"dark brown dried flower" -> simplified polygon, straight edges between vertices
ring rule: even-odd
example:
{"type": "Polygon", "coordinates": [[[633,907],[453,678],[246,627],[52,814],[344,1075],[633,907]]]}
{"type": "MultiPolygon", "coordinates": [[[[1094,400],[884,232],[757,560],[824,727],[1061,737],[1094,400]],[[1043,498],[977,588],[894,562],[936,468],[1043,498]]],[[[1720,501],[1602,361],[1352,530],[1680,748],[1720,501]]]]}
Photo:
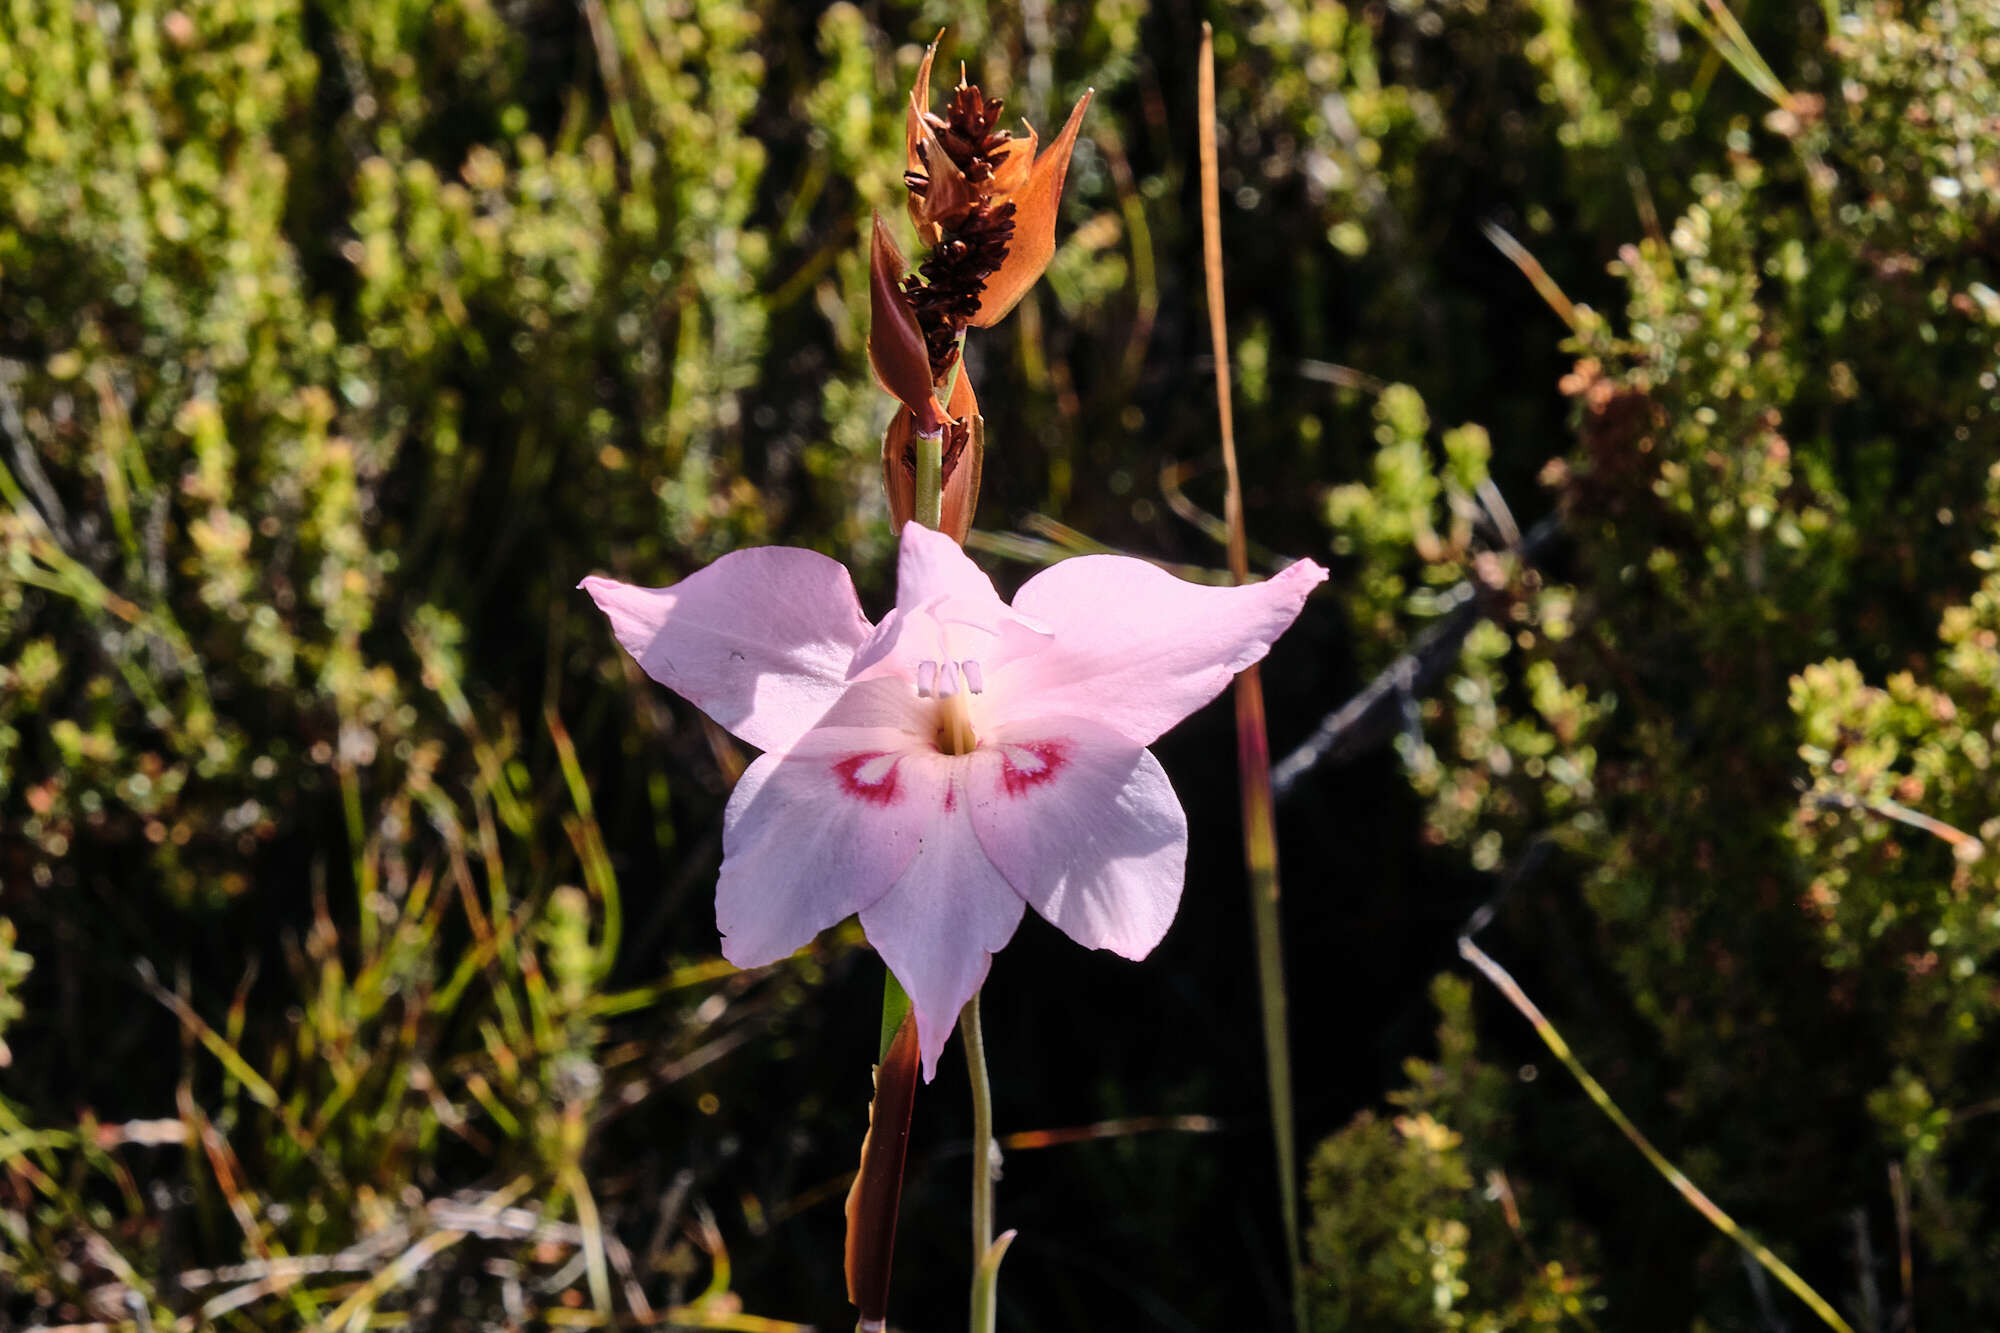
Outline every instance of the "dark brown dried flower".
{"type": "Polygon", "coordinates": [[[1030,125],[1018,139],[998,127],[1005,104],[961,77],[940,116],[930,110],[930,76],[937,48],[935,41],[924,55],[908,102],[905,174],[911,219],[931,251],[914,274],[905,274],[903,259],[878,217],[871,263],[873,318],[869,343],[871,362],[880,381],[904,406],[889,425],[883,448],[884,478],[894,522],[906,522],[914,508],[915,440],[943,437],[944,530],[962,541],[971,521],[983,465],[983,422],[958,347],[968,326],[990,326],[1004,316],[1044,271],[1054,251],[1054,222],[1064,178],[1089,93],[1079,102],[1049,152],[1036,156],[1038,138],[1030,125]],[[940,406],[937,394],[948,386],[948,402],[940,406]]]}

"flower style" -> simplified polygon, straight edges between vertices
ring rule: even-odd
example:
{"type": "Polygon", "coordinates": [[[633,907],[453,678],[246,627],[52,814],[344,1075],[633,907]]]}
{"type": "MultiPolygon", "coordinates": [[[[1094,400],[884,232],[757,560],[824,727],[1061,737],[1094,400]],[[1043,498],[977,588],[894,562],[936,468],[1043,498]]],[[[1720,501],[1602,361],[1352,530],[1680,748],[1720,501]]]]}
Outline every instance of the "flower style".
{"type": "Polygon", "coordinates": [[[649,674],[765,754],[749,766],[727,804],[717,910],[725,958],[745,968],[776,962],[851,913],[911,997],[927,1080],[959,1013],[1030,906],[1080,944],[1142,959],[1165,935],[1181,896],[1187,837],[1185,813],[1148,745],[1268,651],[1327,571],[1302,560],[1264,583],[1223,588],[1189,584],[1135,558],[1095,555],[1066,559],[1028,580],[1010,607],[953,540],[912,522],[902,530],[896,607],[876,626],[863,615],[845,567],[816,552],[775,546],[734,552],[670,588],[645,589],[594,576],[583,581],[623,645],[649,674]]]}

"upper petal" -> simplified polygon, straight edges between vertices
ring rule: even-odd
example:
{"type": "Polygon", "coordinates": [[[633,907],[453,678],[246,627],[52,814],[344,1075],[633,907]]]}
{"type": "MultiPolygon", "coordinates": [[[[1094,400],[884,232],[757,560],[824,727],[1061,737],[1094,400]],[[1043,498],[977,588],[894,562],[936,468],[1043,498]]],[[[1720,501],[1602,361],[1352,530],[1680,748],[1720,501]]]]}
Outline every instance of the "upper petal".
{"type": "Polygon", "coordinates": [[[909,995],[915,1012],[926,1081],[934,1076],[936,1060],[952,1030],[961,1009],[985,981],[993,955],[1010,940],[1024,913],[1024,903],[992,864],[969,820],[963,788],[967,761],[935,755],[934,768],[947,776],[943,788],[932,788],[933,816],[921,838],[921,849],[889,891],[860,913],[864,932],[909,995]]]}
{"type": "Polygon", "coordinates": [[[812,731],[787,753],[763,755],[747,769],[732,794],[724,816],[724,857],[717,890],[716,915],[724,956],[739,966],[759,966],[786,956],[826,928],[874,903],[897,884],[915,857],[942,801],[942,776],[934,753],[915,750],[908,733],[888,727],[823,727],[812,731]]]}
{"type": "Polygon", "coordinates": [[[846,689],[849,663],[874,629],[862,612],[846,567],[826,556],[800,548],[764,547],[732,552],[668,588],[643,588],[592,575],[580,584],[609,618],[616,638],[650,676],[684,696],[743,740],[765,750],[782,750],[806,731],[846,689]]]}
{"type": "Polygon", "coordinates": [[[1187,843],[1186,817],[1161,767],[1151,753],[1110,728],[1083,718],[1049,718],[993,729],[970,758],[971,818],[982,848],[1016,892],[1049,921],[1085,947],[1108,949],[1128,958],[1142,958],[1159,942],[1173,919],[1182,890],[1187,843]]]}
{"type": "Polygon", "coordinates": [[[1006,604],[1000,599],[989,577],[968,557],[958,543],[942,533],[916,524],[902,532],[898,566],[897,606],[906,608],[947,598],[970,611],[976,609],[996,618],[1007,613],[1006,604]]]}
{"type": "Polygon", "coordinates": [[[1034,576],[1020,589],[1013,606],[1053,631],[1049,644],[989,672],[990,713],[999,722],[1055,715],[1094,718],[1142,747],[1219,693],[1237,672],[1262,658],[1272,643],[1296,618],[1308,593],[1328,575],[1312,560],[1299,560],[1265,582],[1228,588],[1188,583],[1142,561],[1122,556],[1092,555],[1067,559],[1034,576]]]}
{"type": "Polygon", "coordinates": [[[890,673],[913,679],[916,663],[925,660],[984,659],[1000,651],[1019,652],[1047,638],[1047,631],[1009,608],[994,589],[990,580],[950,537],[911,521],[902,528],[899,557],[897,604],[850,663],[849,676],[890,673]]]}

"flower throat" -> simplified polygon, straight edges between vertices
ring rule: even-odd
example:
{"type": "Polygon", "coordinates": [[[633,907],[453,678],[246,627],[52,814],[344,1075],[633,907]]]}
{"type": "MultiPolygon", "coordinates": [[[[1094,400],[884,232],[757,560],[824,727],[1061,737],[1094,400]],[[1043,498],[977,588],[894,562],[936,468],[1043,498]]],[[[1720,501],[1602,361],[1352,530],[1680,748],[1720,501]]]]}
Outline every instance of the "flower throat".
{"type": "Polygon", "coordinates": [[[937,726],[934,733],[935,744],[942,753],[953,755],[970,754],[978,743],[972,727],[968,695],[983,693],[983,673],[977,660],[968,659],[960,663],[924,661],[917,667],[917,693],[920,698],[934,698],[937,702],[937,726]]]}

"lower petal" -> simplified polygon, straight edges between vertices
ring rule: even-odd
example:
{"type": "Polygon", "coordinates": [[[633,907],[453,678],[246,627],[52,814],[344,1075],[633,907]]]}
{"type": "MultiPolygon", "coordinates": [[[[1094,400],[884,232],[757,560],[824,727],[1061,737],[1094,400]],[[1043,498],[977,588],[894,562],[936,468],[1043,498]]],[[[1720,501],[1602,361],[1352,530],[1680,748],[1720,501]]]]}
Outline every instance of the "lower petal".
{"type": "Polygon", "coordinates": [[[921,849],[892,888],[859,915],[866,935],[910,996],[917,1019],[919,1042],[927,1082],[963,1006],[984,983],[993,955],[1009,941],[1024,913],[1024,903],[991,863],[968,819],[965,800],[957,786],[968,766],[962,760],[946,766],[953,776],[935,810],[937,816],[923,834],[921,849]]]}
{"type": "Polygon", "coordinates": [[[821,931],[883,897],[911,865],[944,793],[942,765],[912,748],[909,734],[892,728],[836,727],[811,730],[788,753],[763,755],[746,770],[727,804],[716,912],[724,956],[740,967],[761,966],[786,956],[821,931]]]}
{"type": "Polygon", "coordinates": [[[968,767],[972,824],[989,859],[1024,900],[1078,943],[1136,959],[1147,955],[1165,934],[1177,910],[1184,877],[1187,840],[1186,817],[1163,770],[1151,753],[1111,728],[1082,718],[1055,718],[1002,726],[983,738],[968,767]]]}

